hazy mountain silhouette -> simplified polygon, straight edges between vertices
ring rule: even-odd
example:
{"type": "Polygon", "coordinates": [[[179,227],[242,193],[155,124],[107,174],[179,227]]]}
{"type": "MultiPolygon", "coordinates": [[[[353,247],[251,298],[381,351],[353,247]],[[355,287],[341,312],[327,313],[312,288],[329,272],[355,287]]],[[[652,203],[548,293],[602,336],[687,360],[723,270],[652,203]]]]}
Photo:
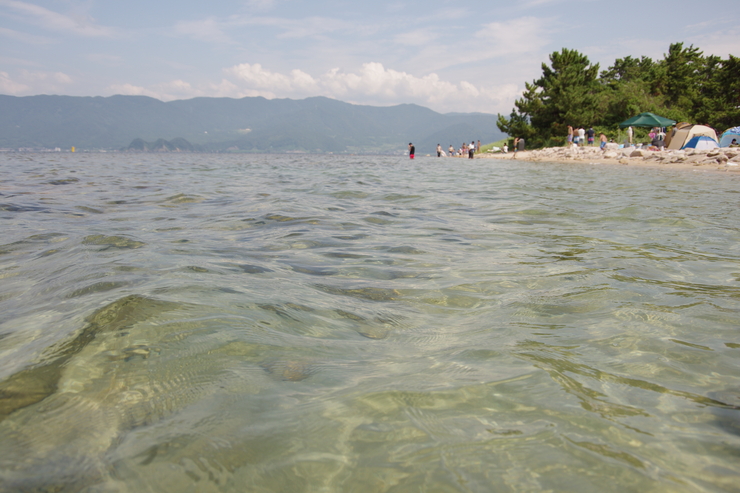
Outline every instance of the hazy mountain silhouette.
{"type": "Polygon", "coordinates": [[[166,102],[142,96],[81,97],[43,95],[23,97],[0,95],[0,148],[37,147],[41,148],[116,149],[132,147],[138,150],[227,151],[283,152],[288,151],[323,152],[399,152],[405,150],[408,142],[414,142],[418,154],[433,153],[438,142],[446,149],[451,144],[458,148],[463,141],[480,140],[484,143],[500,139],[504,135],[496,128],[496,115],[478,113],[466,114],[441,114],[417,105],[409,104],[386,107],[355,105],[323,97],[314,97],[301,100],[281,99],[268,100],[261,97],[237,99],[223,98],[199,98],[166,102]]]}

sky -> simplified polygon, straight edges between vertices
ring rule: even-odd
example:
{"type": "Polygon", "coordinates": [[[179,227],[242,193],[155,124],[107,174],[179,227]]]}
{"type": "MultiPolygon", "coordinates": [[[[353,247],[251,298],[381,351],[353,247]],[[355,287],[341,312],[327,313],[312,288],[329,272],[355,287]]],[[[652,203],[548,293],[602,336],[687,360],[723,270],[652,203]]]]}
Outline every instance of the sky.
{"type": "Polygon", "coordinates": [[[378,106],[414,103],[442,113],[459,112],[510,113],[515,99],[521,95],[525,83],[539,78],[550,53],[565,48],[578,50],[603,69],[626,56],[662,59],[671,43],[682,42],[723,58],[740,55],[740,0],[673,1],[529,0],[340,1],[336,0],[220,0],[208,2],[152,0],[54,0],[44,1],[0,0],[0,94],[16,96],[47,94],[78,96],[145,95],[165,101],[198,97],[253,97],[301,99],[314,96],[324,96],[351,103],[378,106]]]}

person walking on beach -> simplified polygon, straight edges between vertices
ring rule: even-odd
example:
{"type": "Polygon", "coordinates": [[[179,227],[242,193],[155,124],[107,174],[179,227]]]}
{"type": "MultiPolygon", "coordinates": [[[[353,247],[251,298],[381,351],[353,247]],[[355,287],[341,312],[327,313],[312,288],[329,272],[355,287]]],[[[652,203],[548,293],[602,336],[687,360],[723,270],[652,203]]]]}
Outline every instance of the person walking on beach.
{"type": "Polygon", "coordinates": [[[605,134],[601,132],[600,137],[600,149],[604,150],[607,142],[607,138],[605,134]]]}
{"type": "Polygon", "coordinates": [[[477,141],[476,149],[475,149],[477,154],[478,153],[480,152],[481,144],[480,140],[477,141]]]}
{"type": "Polygon", "coordinates": [[[442,149],[440,144],[438,142],[436,149],[437,153],[437,157],[441,157],[442,149]]]}
{"type": "Polygon", "coordinates": [[[450,157],[454,157],[455,155],[455,151],[454,147],[450,144],[449,147],[448,152],[449,150],[449,155],[450,157]]]}
{"type": "Polygon", "coordinates": [[[579,127],[578,132],[579,142],[579,146],[584,146],[585,144],[585,130],[581,127],[579,127]]]}
{"type": "Polygon", "coordinates": [[[586,132],[588,144],[589,146],[593,146],[594,142],[595,131],[594,131],[593,127],[590,127],[586,132]]]}
{"type": "Polygon", "coordinates": [[[512,158],[515,159],[518,151],[524,151],[525,147],[525,140],[526,139],[517,137],[514,142],[514,153],[512,158]]]}
{"type": "Polygon", "coordinates": [[[571,147],[571,146],[573,142],[573,127],[569,125],[568,127],[567,142],[567,147],[571,147]]]}
{"type": "Polygon", "coordinates": [[[629,126],[627,130],[628,141],[630,145],[632,145],[633,139],[633,130],[631,126],[629,126]]]}
{"type": "Polygon", "coordinates": [[[473,159],[476,148],[475,141],[471,141],[471,145],[470,145],[468,153],[469,155],[469,159],[473,159]]]}
{"type": "Polygon", "coordinates": [[[408,146],[409,150],[409,157],[410,159],[414,159],[415,155],[415,146],[411,143],[410,142],[408,146]]]}

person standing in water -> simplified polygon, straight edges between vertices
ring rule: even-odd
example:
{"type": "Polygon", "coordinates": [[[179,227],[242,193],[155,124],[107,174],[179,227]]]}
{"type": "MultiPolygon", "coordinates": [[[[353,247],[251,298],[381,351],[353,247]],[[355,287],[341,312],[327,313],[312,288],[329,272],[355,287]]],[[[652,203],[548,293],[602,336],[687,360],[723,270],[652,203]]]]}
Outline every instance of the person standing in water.
{"type": "Polygon", "coordinates": [[[437,157],[441,157],[442,149],[440,144],[437,144],[436,150],[437,152],[437,157]]]}
{"type": "Polygon", "coordinates": [[[415,155],[415,146],[411,143],[410,142],[408,147],[409,149],[409,157],[410,159],[414,159],[415,155]]]}

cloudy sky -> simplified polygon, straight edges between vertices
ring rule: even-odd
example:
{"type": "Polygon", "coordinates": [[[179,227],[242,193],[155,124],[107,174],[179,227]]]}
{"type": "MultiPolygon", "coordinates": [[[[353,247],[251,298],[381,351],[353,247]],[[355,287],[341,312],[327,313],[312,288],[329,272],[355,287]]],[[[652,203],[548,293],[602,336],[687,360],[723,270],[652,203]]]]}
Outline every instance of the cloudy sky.
{"type": "Polygon", "coordinates": [[[209,2],[188,2],[169,0],[129,0],[122,2],[95,0],[0,0],[0,94],[19,96],[49,94],[81,96],[146,95],[167,101],[201,96],[238,98],[248,96],[298,99],[320,95],[358,104],[383,105],[415,103],[443,113],[476,111],[508,114],[526,82],[538,78],[547,55],[564,47],[578,50],[605,68],[617,58],[643,55],[660,60],[672,41],[695,45],[708,54],[740,56],[740,0],[673,1],[529,0],[427,0],[351,2],[332,0],[221,0],[209,2]]]}

